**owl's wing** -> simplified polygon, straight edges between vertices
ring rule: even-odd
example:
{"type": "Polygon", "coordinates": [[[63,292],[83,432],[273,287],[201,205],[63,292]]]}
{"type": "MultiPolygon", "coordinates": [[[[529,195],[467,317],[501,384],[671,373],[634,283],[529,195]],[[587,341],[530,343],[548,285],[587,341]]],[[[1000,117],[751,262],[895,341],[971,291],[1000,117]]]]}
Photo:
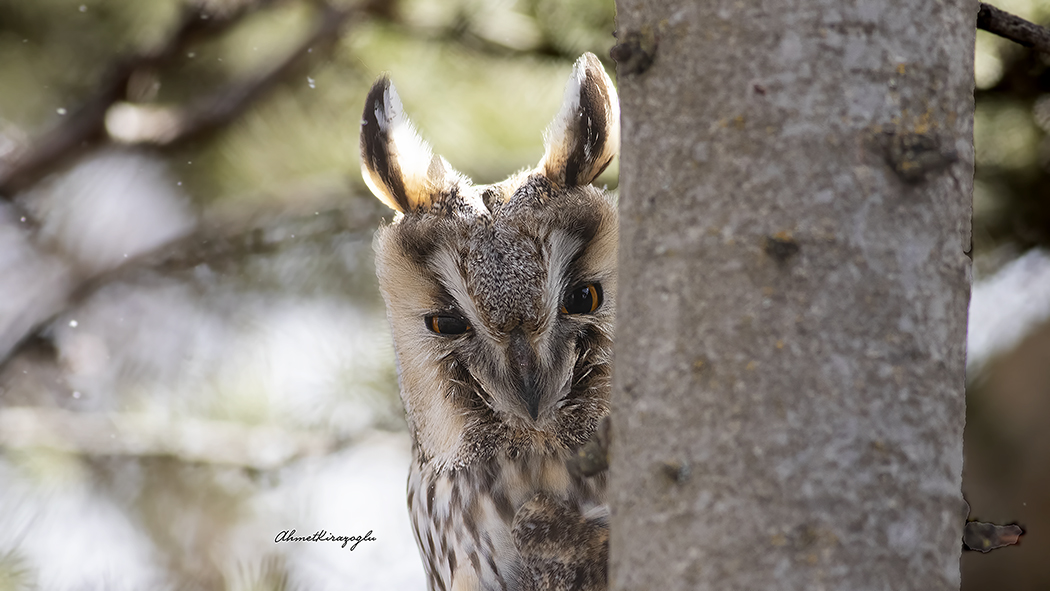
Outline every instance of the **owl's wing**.
{"type": "Polygon", "coordinates": [[[520,508],[514,518],[512,533],[516,546],[523,559],[525,587],[528,591],[604,591],[607,587],[608,527],[607,518],[587,518],[560,501],[544,493],[539,493],[520,508]]]}

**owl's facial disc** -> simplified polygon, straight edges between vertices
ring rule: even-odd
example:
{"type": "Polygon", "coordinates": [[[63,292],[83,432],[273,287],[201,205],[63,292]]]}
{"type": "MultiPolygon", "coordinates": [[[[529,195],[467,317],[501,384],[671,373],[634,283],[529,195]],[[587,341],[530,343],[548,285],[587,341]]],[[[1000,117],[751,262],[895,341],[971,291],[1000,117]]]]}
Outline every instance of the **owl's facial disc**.
{"type": "Polygon", "coordinates": [[[435,295],[433,308],[424,312],[419,321],[448,352],[448,358],[468,374],[453,378],[457,383],[472,384],[474,393],[509,424],[528,429],[545,429],[554,419],[560,404],[573,388],[574,372],[587,349],[580,339],[609,312],[603,309],[605,294],[602,283],[608,271],[606,265],[596,267],[586,258],[601,217],[575,213],[575,223],[563,228],[564,216],[519,215],[505,209],[500,216],[478,221],[463,235],[465,248],[437,248],[427,260],[443,290],[435,295]]]}

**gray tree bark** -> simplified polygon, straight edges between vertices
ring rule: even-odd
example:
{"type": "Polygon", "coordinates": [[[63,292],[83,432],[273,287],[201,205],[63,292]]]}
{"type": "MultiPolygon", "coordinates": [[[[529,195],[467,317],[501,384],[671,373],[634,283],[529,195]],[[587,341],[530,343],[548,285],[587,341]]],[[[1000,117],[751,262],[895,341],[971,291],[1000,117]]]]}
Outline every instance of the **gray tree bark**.
{"type": "Polygon", "coordinates": [[[621,244],[611,477],[610,586],[614,589],[958,589],[963,510],[961,483],[972,173],[973,55],[977,2],[970,0],[710,0],[617,0],[619,87],[622,105],[621,244]]]}

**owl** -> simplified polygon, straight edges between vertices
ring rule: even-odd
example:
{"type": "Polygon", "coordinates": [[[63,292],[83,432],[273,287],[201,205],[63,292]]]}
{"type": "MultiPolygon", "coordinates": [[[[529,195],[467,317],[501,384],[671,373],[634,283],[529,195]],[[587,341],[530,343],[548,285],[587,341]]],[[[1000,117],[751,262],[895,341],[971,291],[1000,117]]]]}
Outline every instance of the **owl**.
{"type": "Polygon", "coordinates": [[[374,239],[377,273],[393,335],[401,395],[414,447],[406,500],[431,590],[478,590],[605,589],[608,534],[604,475],[585,477],[567,465],[608,413],[616,287],[618,221],[612,196],[589,184],[610,164],[619,146],[619,108],[615,90],[597,57],[588,53],[576,62],[559,112],[545,133],[545,152],[538,165],[491,185],[476,185],[433,152],[414,130],[389,79],[380,76],[368,94],[361,124],[362,172],[373,194],[395,211],[393,222],[379,228],[374,239]]]}

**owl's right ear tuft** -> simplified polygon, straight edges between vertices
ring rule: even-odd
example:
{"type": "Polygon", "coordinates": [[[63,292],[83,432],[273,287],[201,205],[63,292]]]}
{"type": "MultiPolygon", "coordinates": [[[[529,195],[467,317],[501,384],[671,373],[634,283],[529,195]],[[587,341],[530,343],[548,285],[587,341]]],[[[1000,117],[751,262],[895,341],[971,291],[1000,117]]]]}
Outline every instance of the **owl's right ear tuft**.
{"type": "Polygon", "coordinates": [[[453,170],[443,158],[433,154],[429,145],[422,140],[405,114],[399,97],[391,81],[385,75],[377,79],[368,94],[360,126],[361,163],[364,180],[376,197],[395,210],[402,213],[427,210],[436,200],[449,193],[449,189],[461,181],[461,176],[453,170]]]}

